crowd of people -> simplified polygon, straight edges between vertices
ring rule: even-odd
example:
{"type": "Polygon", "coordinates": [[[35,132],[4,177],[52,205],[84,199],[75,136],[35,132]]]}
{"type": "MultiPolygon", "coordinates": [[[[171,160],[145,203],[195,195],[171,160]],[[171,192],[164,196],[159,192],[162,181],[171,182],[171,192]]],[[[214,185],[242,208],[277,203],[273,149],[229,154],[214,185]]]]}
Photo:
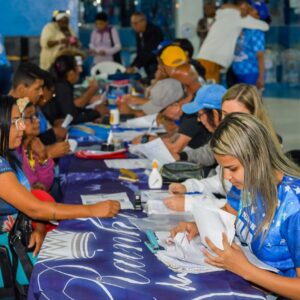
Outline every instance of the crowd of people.
{"type": "MultiPolygon", "coordinates": [[[[120,115],[135,117],[154,115],[157,124],[164,126],[166,133],[160,137],[175,160],[191,162],[204,169],[206,177],[200,180],[191,178],[181,183],[170,183],[169,188],[170,195],[163,201],[171,210],[192,212],[204,196],[211,204],[236,216],[236,236],[241,244],[246,244],[260,260],[279,270],[278,275],[259,268],[250,263],[236,243],[229,244],[227,237],[223,235],[223,250],[216,247],[211,240],[205,239],[210,250],[205,251],[207,263],[233,272],[270,293],[297,300],[300,294],[300,167],[284,154],[282,138],[274,129],[263,103],[260,91],[264,86],[264,32],[268,30],[269,15],[256,1],[240,0],[216,9],[214,1],[206,1],[204,7],[204,18],[199,21],[197,32],[200,38],[200,52],[195,56],[192,44],[186,39],[165,40],[159,27],[149,22],[143,13],[135,12],[131,17],[131,24],[136,35],[137,47],[136,56],[123,74],[127,78],[143,69],[146,75],[138,84],[144,96],[128,93],[117,103],[120,115]],[[226,88],[220,84],[220,69],[227,70],[228,79],[226,88]],[[198,198],[189,196],[195,192],[201,193],[198,198]]],[[[79,80],[85,55],[81,48],[81,43],[69,24],[70,14],[65,11],[55,11],[52,21],[45,26],[41,34],[41,45],[40,66],[29,62],[20,64],[11,81],[1,78],[0,110],[0,242],[8,247],[8,234],[12,229],[20,211],[35,221],[29,245],[37,256],[47,232],[53,228],[49,221],[88,217],[108,218],[116,215],[120,208],[119,202],[110,200],[87,206],[60,204],[62,198],[58,173],[58,160],[69,154],[70,146],[67,140],[68,130],[61,125],[67,114],[72,116],[72,125],[88,122],[107,124],[109,108],[105,101],[91,108],[87,107],[99,97],[99,87],[96,78],[90,77],[85,90],[79,97],[75,96],[74,89],[79,80]]],[[[122,48],[117,29],[109,24],[109,17],[104,11],[96,15],[95,26],[90,39],[88,55],[92,56],[94,65],[108,61],[122,62],[120,52],[122,48]]],[[[195,223],[182,222],[169,233],[173,237],[179,232],[186,231],[190,240],[200,232],[195,223]]],[[[158,137],[147,133],[132,139],[133,144],[146,143],[158,137]]],[[[6,70],[9,64],[0,48],[0,68],[6,70]]]]}

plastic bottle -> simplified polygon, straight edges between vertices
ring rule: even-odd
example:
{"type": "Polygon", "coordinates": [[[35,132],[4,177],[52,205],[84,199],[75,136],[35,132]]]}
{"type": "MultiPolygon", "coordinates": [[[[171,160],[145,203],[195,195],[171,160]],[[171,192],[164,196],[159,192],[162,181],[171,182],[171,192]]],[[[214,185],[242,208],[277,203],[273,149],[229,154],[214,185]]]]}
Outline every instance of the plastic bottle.
{"type": "Polygon", "coordinates": [[[148,185],[150,189],[160,189],[162,186],[163,182],[162,177],[158,170],[158,164],[156,160],[154,160],[152,166],[152,170],[149,176],[148,181],[148,185]]]}
{"type": "Polygon", "coordinates": [[[110,109],[110,116],[109,121],[110,125],[114,127],[118,125],[119,125],[120,121],[120,114],[118,109],[116,105],[114,108],[110,109]]]}

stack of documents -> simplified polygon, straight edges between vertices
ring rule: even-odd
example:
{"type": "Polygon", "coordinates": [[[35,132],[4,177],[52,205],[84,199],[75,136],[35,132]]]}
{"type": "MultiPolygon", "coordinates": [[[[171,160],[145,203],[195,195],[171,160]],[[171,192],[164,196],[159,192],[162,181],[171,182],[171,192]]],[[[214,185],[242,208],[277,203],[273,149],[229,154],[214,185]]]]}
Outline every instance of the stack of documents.
{"type": "Polygon", "coordinates": [[[134,154],[135,154],[147,157],[148,159],[152,161],[155,159],[158,163],[160,168],[165,164],[175,162],[175,160],[163,142],[160,138],[158,138],[144,144],[134,145],[130,145],[129,151],[134,154]]]}

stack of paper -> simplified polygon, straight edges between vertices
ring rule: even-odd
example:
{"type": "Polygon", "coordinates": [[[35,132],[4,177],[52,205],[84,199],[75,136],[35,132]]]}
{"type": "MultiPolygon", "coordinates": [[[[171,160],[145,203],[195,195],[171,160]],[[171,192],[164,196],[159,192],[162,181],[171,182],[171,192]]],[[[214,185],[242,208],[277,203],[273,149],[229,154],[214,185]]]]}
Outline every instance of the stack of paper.
{"type": "Polygon", "coordinates": [[[170,195],[167,190],[142,190],[141,193],[141,200],[143,203],[147,203],[150,200],[155,199],[153,200],[158,200],[163,201],[166,197],[170,196],[170,195]]]}
{"type": "Polygon", "coordinates": [[[235,223],[236,217],[233,215],[225,211],[214,206],[208,204],[204,204],[200,202],[194,205],[193,210],[193,215],[196,222],[201,239],[202,243],[207,246],[205,239],[207,236],[218,248],[223,249],[222,236],[223,231],[227,235],[229,243],[231,244],[234,238],[235,234],[235,223]]]}
{"type": "Polygon", "coordinates": [[[144,144],[134,145],[130,145],[129,151],[132,153],[145,156],[152,161],[155,159],[158,163],[160,168],[161,167],[165,164],[173,162],[175,162],[175,160],[163,142],[160,138],[158,138],[151,141],[149,142],[144,144]]]}
{"type": "Polygon", "coordinates": [[[195,273],[203,273],[223,270],[207,264],[205,261],[205,257],[202,251],[204,247],[201,243],[200,238],[195,238],[191,241],[188,241],[187,234],[182,232],[177,234],[174,239],[169,239],[169,232],[156,232],[156,236],[158,237],[158,241],[161,246],[165,248],[165,250],[160,251],[156,254],[158,258],[170,268],[176,272],[195,273]]]}
{"type": "Polygon", "coordinates": [[[121,123],[121,127],[134,129],[135,128],[157,128],[158,126],[157,122],[156,121],[157,114],[150,114],[152,115],[148,115],[136,118],[130,119],[123,123],[121,123]]]}

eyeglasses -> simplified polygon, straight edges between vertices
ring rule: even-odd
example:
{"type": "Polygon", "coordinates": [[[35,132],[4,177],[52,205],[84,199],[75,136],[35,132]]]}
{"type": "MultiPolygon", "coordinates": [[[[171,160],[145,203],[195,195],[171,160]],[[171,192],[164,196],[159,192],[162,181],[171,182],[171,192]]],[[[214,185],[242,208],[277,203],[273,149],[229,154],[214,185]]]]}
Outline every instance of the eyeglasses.
{"type": "Polygon", "coordinates": [[[28,117],[23,116],[23,118],[26,122],[27,120],[30,121],[31,124],[38,120],[39,120],[39,116],[38,113],[36,113],[28,117]]]}
{"type": "Polygon", "coordinates": [[[25,128],[25,123],[23,118],[22,117],[11,121],[11,125],[14,125],[18,131],[24,130],[25,128]]]}

